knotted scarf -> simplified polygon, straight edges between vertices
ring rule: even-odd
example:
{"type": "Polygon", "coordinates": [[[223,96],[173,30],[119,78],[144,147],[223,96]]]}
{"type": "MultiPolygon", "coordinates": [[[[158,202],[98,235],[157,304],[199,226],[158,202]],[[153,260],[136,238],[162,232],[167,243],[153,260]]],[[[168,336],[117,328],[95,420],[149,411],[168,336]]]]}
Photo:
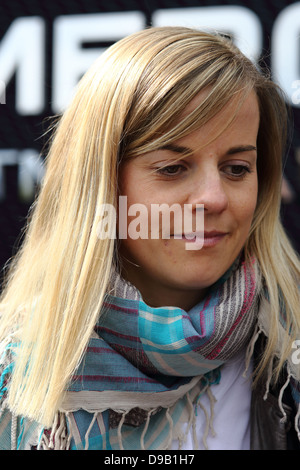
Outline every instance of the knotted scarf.
{"type": "MultiPolygon", "coordinates": [[[[93,334],[88,345],[85,355],[70,384],[51,430],[46,430],[25,421],[14,426],[18,429],[15,446],[20,449],[34,446],[38,448],[119,450],[158,449],[169,449],[173,441],[177,439],[179,448],[193,424],[195,417],[195,408],[203,393],[210,393],[210,385],[218,382],[222,375],[222,364],[240,352],[247,349],[245,360],[246,366],[253,351],[254,342],[260,332],[268,329],[268,317],[262,304],[260,275],[256,261],[248,263],[237,260],[227,273],[212,287],[205,298],[188,312],[176,307],[153,308],[146,304],[136,288],[115,274],[93,334]],[[183,434],[183,423],[188,423],[183,434]]],[[[194,436],[194,447],[198,447],[199,436],[194,436]]]]}

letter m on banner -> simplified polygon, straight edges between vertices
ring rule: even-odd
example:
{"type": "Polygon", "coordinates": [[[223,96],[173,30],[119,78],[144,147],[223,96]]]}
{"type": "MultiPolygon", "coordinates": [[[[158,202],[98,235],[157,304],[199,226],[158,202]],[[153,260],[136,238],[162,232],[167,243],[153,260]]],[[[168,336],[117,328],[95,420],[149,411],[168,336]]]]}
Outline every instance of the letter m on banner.
{"type": "Polygon", "coordinates": [[[0,104],[6,104],[6,86],[4,81],[0,80],[0,104]]]}

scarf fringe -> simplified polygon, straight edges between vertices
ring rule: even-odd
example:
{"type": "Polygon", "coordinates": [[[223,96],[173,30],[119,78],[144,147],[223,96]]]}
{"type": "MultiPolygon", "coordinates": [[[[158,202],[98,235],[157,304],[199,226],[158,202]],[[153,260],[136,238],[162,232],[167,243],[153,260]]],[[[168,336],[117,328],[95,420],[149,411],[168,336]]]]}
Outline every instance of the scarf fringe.
{"type": "MultiPolygon", "coordinates": [[[[253,357],[254,348],[257,341],[261,334],[267,335],[262,326],[257,325],[256,330],[250,343],[247,349],[246,356],[246,366],[242,377],[245,377],[250,365],[251,357],[253,357]]],[[[290,385],[291,379],[294,376],[289,365],[288,361],[286,365],[287,371],[287,378],[285,382],[282,386],[279,392],[278,399],[278,405],[280,410],[282,414],[281,423],[285,423],[287,419],[287,415],[284,409],[283,404],[283,398],[284,392],[289,385],[290,385]]],[[[273,366],[276,355],[273,355],[268,366],[266,383],[265,386],[265,392],[263,398],[265,400],[267,399],[270,391],[270,386],[272,378],[273,366]]],[[[300,402],[297,408],[297,412],[294,421],[294,428],[300,442],[300,402]]]]}
{"type": "MultiPolygon", "coordinates": [[[[203,392],[200,396],[197,401],[196,406],[199,406],[202,410],[205,416],[206,422],[206,426],[202,440],[205,449],[208,450],[209,448],[207,443],[207,439],[210,432],[213,437],[217,436],[213,426],[214,414],[214,406],[217,401],[212,392],[209,384],[208,383],[203,392]],[[204,392],[206,392],[210,402],[210,412],[205,408],[200,399],[204,392]]],[[[196,419],[194,419],[194,445],[196,445],[195,449],[198,449],[198,445],[196,431],[196,419]]]]}
{"type": "MultiPolygon", "coordinates": [[[[206,421],[206,425],[202,440],[205,450],[209,449],[207,441],[209,434],[216,435],[213,425],[214,417],[214,407],[216,400],[212,392],[209,383],[198,397],[195,403],[192,402],[189,391],[186,396],[189,418],[184,432],[177,432],[178,447],[179,451],[186,440],[189,432],[192,431],[194,450],[199,450],[199,437],[196,432],[196,419],[198,406],[202,411],[206,421]],[[200,400],[205,391],[210,401],[210,407],[208,411],[200,400]]],[[[69,416],[71,412],[60,411],[56,414],[51,431],[43,430],[37,446],[37,450],[69,450],[73,434],[69,416]]],[[[173,441],[175,426],[170,412],[170,408],[166,408],[165,411],[166,418],[169,424],[169,430],[165,445],[162,450],[170,450],[173,441]]],[[[288,368],[288,376],[280,391],[278,399],[278,404],[282,414],[281,422],[285,422],[287,418],[286,412],[283,407],[283,395],[290,382],[291,376],[291,372],[288,368]]],[[[17,417],[12,414],[11,427],[11,450],[16,450],[18,447],[18,434],[17,417]]],[[[145,450],[145,437],[149,426],[151,415],[157,409],[149,409],[140,440],[141,450],[145,450]]],[[[118,443],[120,450],[124,450],[122,435],[122,429],[127,413],[131,410],[125,410],[122,415],[117,431],[118,443]]],[[[89,449],[89,438],[90,432],[100,412],[96,411],[92,415],[91,421],[85,435],[85,450],[89,449]]],[[[294,421],[294,426],[299,440],[300,440],[300,403],[294,421]]],[[[6,408],[5,402],[3,402],[0,411],[0,418],[6,408]]],[[[266,400],[269,392],[269,385],[266,386],[266,391],[263,398],[266,400]]],[[[268,379],[268,384],[270,383],[270,373],[268,379]]]]}
{"type": "MultiPolygon", "coordinates": [[[[188,434],[192,426],[193,428],[193,436],[195,436],[194,428],[195,426],[195,421],[196,417],[195,416],[197,410],[198,409],[194,410],[194,406],[189,393],[188,392],[186,396],[188,405],[189,413],[189,420],[187,426],[187,428],[184,434],[183,438],[178,437],[179,446],[179,450],[180,450],[183,443],[187,441],[188,434]]],[[[194,440],[195,450],[199,449],[198,448],[198,442],[195,442],[195,438],[194,440]]]]}
{"type": "Polygon", "coordinates": [[[143,431],[141,435],[140,441],[141,449],[144,450],[145,450],[145,447],[144,438],[148,429],[150,421],[150,417],[153,411],[154,410],[149,410],[147,416],[147,417],[143,431]]]}
{"type": "MultiPolygon", "coordinates": [[[[190,431],[192,431],[194,450],[199,450],[199,436],[197,436],[196,427],[197,409],[198,407],[203,411],[206,422],[206,427],[202,440],[204,448],[208,450],[207,438],[210,433],[215,436],[213,424],[214,416],[214,407],[216,400],[210,388],[210,384],[206,384],[205,388],[193,403],[189,391],[185,396],[187,402],[188,416],[188,422],[179,422],[175,424],[172,416],[170,407],[165,408],[165,416],[169,426],[168,432],[162,450],[170,450],[174,441],[178,440],[178,450],[180,450],[190,431]],[[210,403],[209,411],[207,410],[200,400],[204,393],[207,393],[210,403]],[[185,431],[182,430],[185,425],[185,431]]],[[[56,414],[51,431],[43,430],[37,446],[37,450],[69,450],[73,434],[70,417],[70,412],[60,411],[56,414]]],[[[119,449],[124,450],[122,430],[126,416],[130,410],[121,411],[121,418],[117,430],[117,440],[119,449]]],[[[141,450],[145,450],[145,438],[150,422],[151,416],[157,409],[148,410],[146,419],[140,439],[140,444],[141,450]]],[[[91,413],[91,421],[85,434],[84,439],[85,445],[84,450],[89,450],[89,439],[90,433],[100,412],[91,413]]],[[[16,443],[17,435],[17,427],[15,424],[12,428],[12,435],[14,435],[12,442],[16,443]]],[[[115,410],[117,413],[121,410],[115,410]]]]}
{"type": "Polygon", "coordinates": [[[89,435],[92,428],[98,416],[98,412],[95,412],[90,424],[85,435],[85,450],[88,450],[89,444],[89,435]]]}
{"type": "MultiPolygon", "coordinates": [[[[214,408],[216,400],[213,394],[209,382],[193,402],[189,391],[185,396],[187,402],[188,418],[187,422],[174,424],[170,410],[170,407],[165,408],[165,417],[169,424],[169,430],[162,450],[170,450],[173,442],[176,438],[178,442],[178,449],[180,450],[185,442],[190,431],[192,431],[192,435],[194,450],[199,450],[199,436],[197,436],[196,425],[197,412],[198,406],[202,411],[206,421],[206,425],[202,440],[205,450],[209,449],[207,441],[209,435],[214,436],[216,435],[213,424],[214,420],[214,408]],[[210,402],[209,410],[201,403],[201,398],[206,392],[210,402]],[[178,426],[186,423],[185,430],[178,431],[178,426]]],[[[40,450],[69,450],[72,437],[72,429],[70,425],[69,412],[61,412],[57,413],[50,436],[48,437],[46,432],[43,433],[38,448],[40,450]],[[69,421],[69,428],[66,426],[69,421]]],[[[278,398],[278,405],[282,414],[281,422],[286,422],[287,416],[283,406],[283,398],[284,392],[289,385],[292,375],[290,368],[287,366],[287,378],[280,390],[278,398]]],[[[244,377],[249,368],[250,362],[256,342],[263,330],[258,327],[248,348],[246,355],[244,377]]],[[[130,410],[121,411],[121,419],[118,425],[117,432],[118,445],[120,450],[124,450],[122,431],[126,416],[130,410]]],[[[150,422],[151,416],[157,409],[148,410],[146,419],[143,430],[140,437],[140,448],[145,451],[145,438],[150,422]]],[[[96,411],[92,415],[91,421],[85,435],[85,450],[89,449],[89,436],[92,428],[100,412],[96,411]]],[[[272,375],[272,368],[273,360],[268,369],[265,393],[263,397],[264,401],[268,397],[272,375]]],[[[300,440],[300,403],[294,421],[294,426],[299,440],[300,440]]],[[[11,437],[12,447],[16,447],[17,431],[16,418],[12,423],[11,437]]],[[[120,413],[120,409],[115,411],[120,413]]]]}
{"type": "Polygon", "coordinates": [[[122,413],[122,417],[118,426],[117,434],[118,436],[118,441],[120,450],[124,450],[122,439],[122,432],[121,434],[123,423],[124,425],[125,418],[129,410],[126,410],[126,411],[122,413]]]}
{"type": "Polygon", "coordinates": [[[59,411],[56,415],[54,421],[52,429],[49,436],[49,432],[45,430],[43,431],[39,442],[36,450],[69,450],[70,446],[71,436],[68,432],[66,419],[67,417],[65,413],[59,411]]]}

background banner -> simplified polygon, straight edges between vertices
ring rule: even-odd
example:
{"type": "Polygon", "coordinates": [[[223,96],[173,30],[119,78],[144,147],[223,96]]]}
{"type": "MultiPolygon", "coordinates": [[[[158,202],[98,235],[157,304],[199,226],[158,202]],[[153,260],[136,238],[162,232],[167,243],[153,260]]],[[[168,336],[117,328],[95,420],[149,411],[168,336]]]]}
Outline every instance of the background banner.
{"type": "Polygon", "coordinates": [[[300,3],[281,0],[216,1],[194,0],[89,0],[0,0],[0,269],[12,255],[21,239],[20,233],[44,172],[43,165],[48,137],[49,117],[59,115],[67,105],[77,82],[97,56],[107,47],[122,37],[148,26],[181,25],[217,30],[231,35],[243,52],[259,65],[266,64],[270,69],[273,79],[281,85],[285,93],[293,115],[291,143],[285,164],[285,179],[283,189],[282,217],[289,234],[296,248],[300,251],[300,20],[300,3]]]}

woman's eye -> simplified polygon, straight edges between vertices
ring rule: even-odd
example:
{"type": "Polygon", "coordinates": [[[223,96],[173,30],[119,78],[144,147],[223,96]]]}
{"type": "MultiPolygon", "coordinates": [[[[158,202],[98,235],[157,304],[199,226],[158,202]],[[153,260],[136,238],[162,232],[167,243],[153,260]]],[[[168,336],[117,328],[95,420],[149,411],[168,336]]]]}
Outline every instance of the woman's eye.
{"type": "Polygon", "coordinates": [[[246,176],[247,173],[251,173],[251,169],[247,166],[245,165],[241,165],[238,164],[234,165],[228,165],[222,169],[228,175],[234,178],[240,178],[246,176]]]}
{"type": "Polygon", "coordinates": [[[157,171],[159,174],[167,176],[176,176],[183,172],[185,168],[183,165],[170,165],[160,168],[158,168],[157,171]]]}

